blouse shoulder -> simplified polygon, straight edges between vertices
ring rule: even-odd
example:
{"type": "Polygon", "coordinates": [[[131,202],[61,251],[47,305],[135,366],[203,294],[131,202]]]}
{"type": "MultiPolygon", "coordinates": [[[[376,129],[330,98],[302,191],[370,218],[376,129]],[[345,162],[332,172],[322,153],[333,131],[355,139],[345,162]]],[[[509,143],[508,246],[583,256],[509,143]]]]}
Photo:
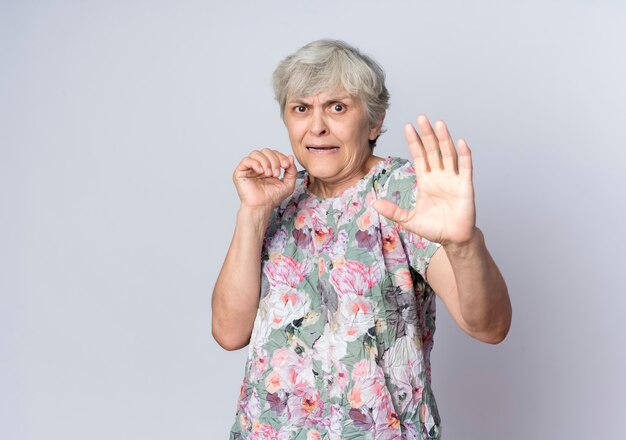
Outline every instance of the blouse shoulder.
{"type": "Polygon", "coordinates": [[[415,204],[415,196],[417,188],[415,171],[411,162],[401,158],[393,157],[389,159],[389,164],[382,169],[377,180],[377,192],[380,198],[384,198],[397,204],[404,209],[409,209],[415,204]]]}
{"type": "MultiPolygon", "coordinates": [[[[388,200],[407,210],[411,210],[415,206],[416,196],[418,190],[415,170],[412,163],[405,159],[395,158],[391,158],[390,164],[386,172],[379,181],[377,192],[379,198],[388,200]]],[[[426,270],[432,256],[441,245],[431,241],[405,230],[398,225],[394,225],[404,246],[410,265],[426,280],[426,270]]]]}

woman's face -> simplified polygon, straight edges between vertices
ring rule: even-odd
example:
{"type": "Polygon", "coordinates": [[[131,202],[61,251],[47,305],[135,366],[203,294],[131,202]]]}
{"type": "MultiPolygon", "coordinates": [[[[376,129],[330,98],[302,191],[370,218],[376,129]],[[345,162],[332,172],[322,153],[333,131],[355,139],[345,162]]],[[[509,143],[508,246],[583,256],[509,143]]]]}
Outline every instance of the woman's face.
{"type": "Polygon", "coordinates": [[[376,139],[380,131],[380,125],[371,128],[359,99],[350,95],[344,89],[333,93],[325,92],[305,98],[287,98],[284,114],[284,120],[288,130],[292,148],[298,161],[310,173],[312,185],[337,189],[349,186],[369,171],[366,162],[371,156],[370,140],[376,139]]]}

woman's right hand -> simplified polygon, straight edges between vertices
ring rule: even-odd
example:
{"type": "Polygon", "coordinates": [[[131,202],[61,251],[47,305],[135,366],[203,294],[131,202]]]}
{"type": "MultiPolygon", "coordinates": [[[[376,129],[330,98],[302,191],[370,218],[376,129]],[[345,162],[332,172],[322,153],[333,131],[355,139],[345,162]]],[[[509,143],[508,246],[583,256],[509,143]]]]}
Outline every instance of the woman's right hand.
{"type": "Polygon", "coordinates": [[[293,156],[287,156],[275,150],[266,148],[260,151],[253,151],[239,163],[233,174],[233,178],[240,200],[242,207],[256,210],[259,209],[269,212],[275,208],[286,198],[294,192],[297,172],[293,156]],[[280,178],[281,170],[285,170],[282,179],[280,178]]]}
{"type": "Polygon", "coordinates": [[[248,344],[251,336],[260,298],[261,286],[261,257],[265,232],[272,210],[294,192],[297,172],[293,156],[287,156],[275,150],[265,149],[259,151],[253,151],[239,163],[232,175],[242,205],[238,211],[234,234],[221,270],[216,282],[212,298],[212,331],[215,339],[224,349],[233,350],[241,348],[248,344]],[[281,170],[285,171],[281,179],[281,170]]]}

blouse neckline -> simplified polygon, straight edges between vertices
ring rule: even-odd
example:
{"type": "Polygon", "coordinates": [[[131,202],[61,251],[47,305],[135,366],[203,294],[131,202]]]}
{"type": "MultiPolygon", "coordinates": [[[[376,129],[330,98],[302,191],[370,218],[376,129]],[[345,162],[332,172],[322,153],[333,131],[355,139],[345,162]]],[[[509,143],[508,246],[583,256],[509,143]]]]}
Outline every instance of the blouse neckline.
{"type": "Polygon", "coordinates": [[[317,195],[310,191],[308,187],[309,183],[309,175],[307,171],[304,171],[303,182],[303,188],[305,193],[311,198],[317,199],[321,202],[333,201],[347,197],[363,187],[370,178],[381,170],[383,167],[391,162],[392,158],[389,156],[384,158],[375,164],[365,175],[352,185],[348,187],[338,195],[330,197],[322,197],[317,195]]]}

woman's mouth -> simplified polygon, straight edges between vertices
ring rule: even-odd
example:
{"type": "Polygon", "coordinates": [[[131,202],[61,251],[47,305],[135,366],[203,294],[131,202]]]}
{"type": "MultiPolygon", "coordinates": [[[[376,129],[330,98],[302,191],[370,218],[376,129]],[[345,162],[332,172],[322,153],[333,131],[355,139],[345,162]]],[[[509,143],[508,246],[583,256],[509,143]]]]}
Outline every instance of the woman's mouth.
{"type": "Polygon", "coordinates": [[[305,147],[308,151],[316,153],[327,153],[339,150],[339,146],[321,145],[309,145],[305,147]]]}

